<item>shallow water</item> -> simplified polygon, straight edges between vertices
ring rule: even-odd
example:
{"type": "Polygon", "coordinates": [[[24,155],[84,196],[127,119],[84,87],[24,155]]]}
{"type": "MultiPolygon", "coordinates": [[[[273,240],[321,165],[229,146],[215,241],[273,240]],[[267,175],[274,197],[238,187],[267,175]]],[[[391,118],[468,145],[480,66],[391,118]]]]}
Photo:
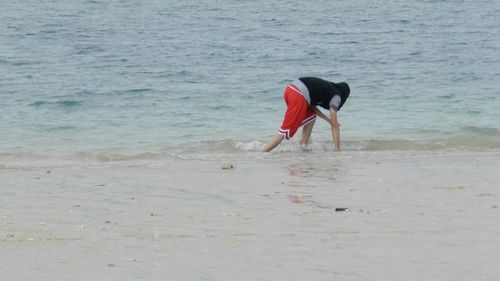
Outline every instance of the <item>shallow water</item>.
{"type": "MultiPolygon", "coordinates": [[[[175,151],[214,151],[218,152],[253,151],[279,128],[284,112],[282,92],[287,83],[300,76],[312,75],[335,81],[348,81],[353,95],[340,113],[344,149],[351,150],[493,149],[500,148],[500,57],[500,10],[497,1],[392,1],[381,3],[369,1],[318,1],[314,3],[274,1],[153,1],[144,2],[126,1],[82,1],[75,3],[60,1],[4,1],[0,14],[0,153],[22,153],[77,155],[81,153],[116,153],[125,155],[158,154],[175,151]]],[[[319,122],[314,132],[312,149],[322,151],[331,139],[327,125],[319,122]]]]}

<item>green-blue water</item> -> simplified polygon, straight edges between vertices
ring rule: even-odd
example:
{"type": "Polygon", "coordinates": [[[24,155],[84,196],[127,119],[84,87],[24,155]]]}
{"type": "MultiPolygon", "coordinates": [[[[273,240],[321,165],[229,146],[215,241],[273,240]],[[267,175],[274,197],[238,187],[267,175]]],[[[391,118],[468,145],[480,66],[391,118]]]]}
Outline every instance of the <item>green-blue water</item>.
{"type": "MultiPolygon", "coordinates": [[[[279,129],[284,112],[283,87],[299,76],[317,76],[334,81],[347,81],[351,86],[351,98],[340,113],[344,149],[409,149],[500,149],[500,6],[497,1],[294,1],[78,1],[1,1],[0,19],[0,155],[33,154],[75,154],[86,152],[152,153],[185,150],[211,150],[216,151],[255,150],[279,129]]],[[[313,133],[313,149],[323,149],[331,137],[327,125],[319,122],[313,133]]]]}

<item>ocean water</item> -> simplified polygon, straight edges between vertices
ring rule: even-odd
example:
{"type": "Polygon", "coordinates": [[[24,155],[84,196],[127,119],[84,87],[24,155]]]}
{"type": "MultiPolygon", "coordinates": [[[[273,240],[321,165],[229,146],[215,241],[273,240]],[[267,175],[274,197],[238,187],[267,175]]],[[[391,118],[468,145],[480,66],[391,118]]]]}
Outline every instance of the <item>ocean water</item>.
{"type": "MultiPolygon", "coordinates": [[[[283,90],[290,81],[302,76],[317,76],[333,81],[347,81],[351,87],[351,97],[339,114],[344,150],[438,150],[455,149],[478,150],[500,149],[500,6],[498,1],[325,1],[232,1],[226,0],[188,1],[136,1],[132,0],[80,1],[23,1],[3,0],[0,16],[0,153],[3,157],[25,155],[142,155],[146,157],[171,153],[215,152],[229,153],[255,151],[279,130],[284,113],[283,90]]],[[[318,119],[309,151],[328,151],[331,138],[327,124],[318,119]]],[[[282,146],[279,151],[293,151],[298,145],[293,141],[282,146]]]]}

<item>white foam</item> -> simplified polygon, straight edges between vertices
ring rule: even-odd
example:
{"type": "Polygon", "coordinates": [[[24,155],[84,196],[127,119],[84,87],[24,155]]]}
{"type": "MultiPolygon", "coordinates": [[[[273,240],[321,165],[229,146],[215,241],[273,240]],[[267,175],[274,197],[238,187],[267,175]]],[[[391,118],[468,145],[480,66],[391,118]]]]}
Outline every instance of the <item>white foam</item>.
{"type": "Polygon", "coordinates": [[[257,140],[252,140],[254,141],[246,142],[242,142],[238,141],[234,143],[234,148],[241,151],[259,151],[265,144],[264,142],[257,140]]]}

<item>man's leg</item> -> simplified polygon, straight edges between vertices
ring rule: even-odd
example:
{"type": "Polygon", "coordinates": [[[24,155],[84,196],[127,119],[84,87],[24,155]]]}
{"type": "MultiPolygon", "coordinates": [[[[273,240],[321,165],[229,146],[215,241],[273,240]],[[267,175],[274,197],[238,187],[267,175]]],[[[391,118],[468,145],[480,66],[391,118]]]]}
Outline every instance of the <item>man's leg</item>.
{"type": "Polygon", "coordinates": [[[285,90],[284,96],[287,107],[283,121],[283,122],[279,130],[279,134],[272,137],[265,146],[260,150],[263,152],[269,152],[277,146],[282,142],[284,138],[289,139],[294,136],[295,133],[301,125],[309,121],[304,118],[307,112],[308,108],[307,102],[304,97],[290,86],[288,86],[285,90]]]}
{"type": "Polygon", "coordinates": [[[269,141],[265,147],[260,151],[264,152],[268,152],[275,148],[277,146],[283,141],[284,137],[283,135],[278,134],[274,136],[269,140],[269,141]]]}
{"type": "Polygon", "coordinates": [[[299,143],[302,144],[308,144],[309,142],[312,131],[315,121],[314,119],[313,121],[303,126],[301,139],[299,143]]]}

